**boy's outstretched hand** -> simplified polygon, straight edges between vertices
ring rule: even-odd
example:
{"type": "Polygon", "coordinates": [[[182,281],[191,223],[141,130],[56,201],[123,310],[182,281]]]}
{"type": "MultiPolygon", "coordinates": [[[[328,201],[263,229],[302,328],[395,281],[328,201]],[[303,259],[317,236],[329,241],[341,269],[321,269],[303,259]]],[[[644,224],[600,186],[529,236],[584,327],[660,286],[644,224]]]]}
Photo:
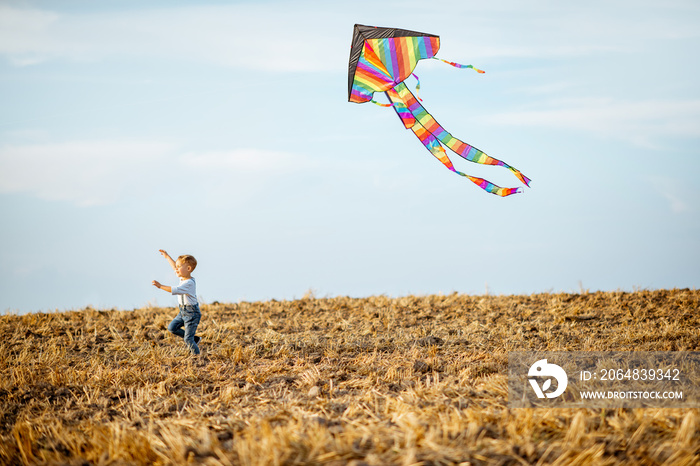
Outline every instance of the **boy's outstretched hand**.
{"type": "Polygon", "coordinates": [[[161,249],[158,251],[163,255],[174,270],[175,270],[176,266],[176,263],[165,250],[161,249]]]}
{"type": "Polygon", "coordinates": [[[172,289],[170,286],[165,286],[163,285],[159,282],[153,279],[152,284],[158,288],[170,293],[172,289]]]}

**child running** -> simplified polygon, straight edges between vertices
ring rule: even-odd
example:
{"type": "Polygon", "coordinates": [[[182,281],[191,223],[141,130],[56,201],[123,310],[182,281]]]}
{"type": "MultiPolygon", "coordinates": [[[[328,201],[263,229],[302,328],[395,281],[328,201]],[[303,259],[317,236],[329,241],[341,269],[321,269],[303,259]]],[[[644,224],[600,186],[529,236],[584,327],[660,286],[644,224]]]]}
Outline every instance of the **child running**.
{"type": "Polygon", "coordinates": [[[178,257],[177,262],[173,260],[166,251],[162,249],[158,251],[164,256],[180,279],[179,285],[174,287],[165,286],[155,280],[151,283],[158,288],[170,293],[178,296],[179,312],[169,325],[168,330],[172,333],[182,338],[190,350],[194,355],[200,355],[200,350],[198,344],[200,337],[194,335],[201,318],[201,314],[196,295],[196,284],[194,278],[190,275],[196,267],[197,263],[196,259],[190,255],[182,255],[178,257]]]}

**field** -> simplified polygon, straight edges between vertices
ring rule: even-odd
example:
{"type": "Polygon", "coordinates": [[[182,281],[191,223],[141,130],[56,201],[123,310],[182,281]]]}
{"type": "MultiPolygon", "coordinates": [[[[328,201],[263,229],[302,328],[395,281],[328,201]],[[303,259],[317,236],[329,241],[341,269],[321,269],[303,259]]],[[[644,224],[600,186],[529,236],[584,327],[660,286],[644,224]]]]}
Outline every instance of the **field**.
{"type": "Polygon", "coordinates": [[[529,350],[700,351],[700,291],[686,290],[541,294],[522,296],[481,296],[463,295],[351,298],[305,298],[297,300],[203,305],[201,357],[189,357],[183,343],[165,329],[176,312],[173,308],[146,308],[129,311],[84,309],[80,311],[0,316],[0,464],[289,464],[358,465],[459,464],[484,465],[549,464],[700,464],[700,409],[508,409],[507,352],[529,350]]]}

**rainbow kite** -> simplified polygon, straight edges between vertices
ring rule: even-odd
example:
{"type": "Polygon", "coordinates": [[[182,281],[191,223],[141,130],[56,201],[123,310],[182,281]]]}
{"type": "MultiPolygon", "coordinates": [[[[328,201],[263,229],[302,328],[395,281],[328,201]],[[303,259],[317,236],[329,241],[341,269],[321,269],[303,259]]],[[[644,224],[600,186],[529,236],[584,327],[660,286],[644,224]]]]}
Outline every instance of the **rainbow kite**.
{"type": "Polygon", "coordinates": [[[411,129],[427,149],[450,170],[469,179],[488,192],[501,196],[522,192],[522,188],[503,188],[481,178],[471,176],[456,170],[448,156],[443,145],[467,160],[481,164],[502,166],[513,172],[525,185],[529,187],[530,180],[515,168],[454,137],[443,128],[421,104],[421,100],[410,91],[404,82],[411,74],[417,79],[413,72],[419,60],[429,58],[440,60],[458,68],[471,68],[480,73],[485,73],[469,65],[462,65],[435,57],[439,49],[440,41],[438,36],[400,29],[365,26],[355,24],[349,64],[349,101],[358,103],[371,102],[387,107],[393,107],[407,129],[411,129]],[[373,100],[373,92],[385,92],[391,104],[381,104],[373,100]]]}

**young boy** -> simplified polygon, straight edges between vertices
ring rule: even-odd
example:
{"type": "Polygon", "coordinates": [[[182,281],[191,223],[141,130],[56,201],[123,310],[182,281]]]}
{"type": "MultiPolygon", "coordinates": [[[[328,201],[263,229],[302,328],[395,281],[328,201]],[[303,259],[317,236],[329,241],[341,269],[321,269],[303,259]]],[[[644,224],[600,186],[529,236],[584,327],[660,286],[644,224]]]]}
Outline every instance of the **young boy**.
{"type": "Polygon", "coordinates": [[[194,355],[200,354],[198,344],[200,337],[194,335],[201,318],[201,314],[196,296],[196,284],[194,279],[191,275],[197,264],[196,259],[190,255],[180,255],[176,262],[171,258],[165,250],[159,250],[175,271],[180,280],[179,285],[174,287],[165,286],[155,280],[151,283],[156,287],[172,294],[178,296],[179,312],[169,325],[168,330],[172,333],[184,339],[186,344],[194,355]],[[181,329],[184,325],[184,331],[181,329]]]}

